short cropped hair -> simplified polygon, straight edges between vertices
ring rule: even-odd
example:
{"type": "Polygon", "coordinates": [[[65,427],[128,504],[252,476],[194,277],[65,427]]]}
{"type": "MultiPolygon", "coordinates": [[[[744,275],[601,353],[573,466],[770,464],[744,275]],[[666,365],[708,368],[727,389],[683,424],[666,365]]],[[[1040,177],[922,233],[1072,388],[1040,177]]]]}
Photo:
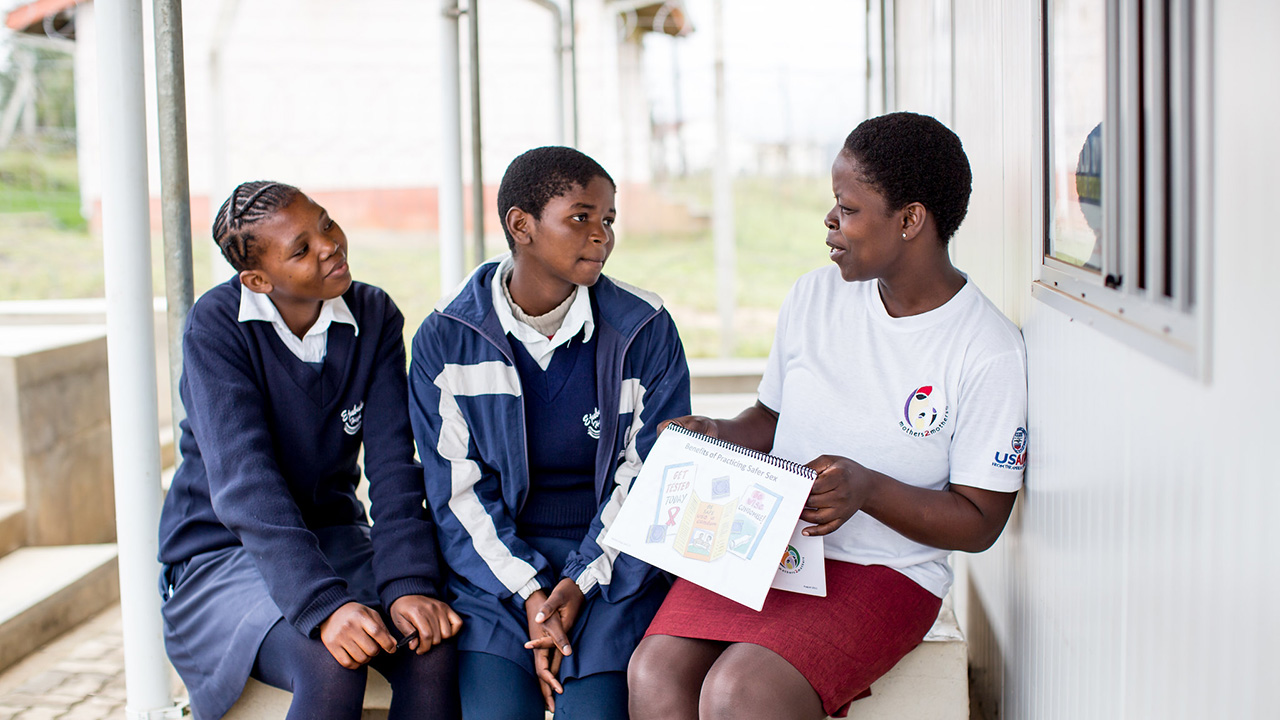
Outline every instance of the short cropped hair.
{"type": "Polygon", "coordinates": [[[219,209],[212,226],[212,234],[224,257],[237,272],[255,269],[257,265],[254,246],[257,239],[252,230],[254,225],[287,206],[301,193],[296,187],[272,181],[252,181],[238,185],[219,209]]]}
{"type": "Polygon", "coordinates": [[[530,150],[515,158],[505,171],[497,195],[498,210],[509,248],[514,249],[514,239],[506,224],[506,216],[511,208],[517,207],[541,221],[541,214],[551,199],[566,194],[575,186],[586,188],[593,179],[601,176],[616,188],[616,183],[598,162],[576,149],[559,146],[546,146],[530,150]]]}
{"type": "Polygon", "coordinates": [[[865,176],[861,179],[881,193],[891,211],[896,211],[913,202],[919,202],[933,215],[941,242],[947,244],[965,217],[971,192],[972,173],[960,140],[956,134],[932,117],[908,112],[897,112],[865,120],[850,133],[843,146],[843,152],[856,161],[865,176]]]}

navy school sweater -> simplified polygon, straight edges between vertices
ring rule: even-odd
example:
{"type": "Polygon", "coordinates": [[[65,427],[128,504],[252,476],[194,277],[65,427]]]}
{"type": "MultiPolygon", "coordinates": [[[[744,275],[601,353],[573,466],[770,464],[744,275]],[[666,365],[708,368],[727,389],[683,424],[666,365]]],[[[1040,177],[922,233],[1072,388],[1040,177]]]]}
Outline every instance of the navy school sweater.
{"type": "Polygon", "coordinates": [[[521,341],[507,335],[523,388],[530,492],[516,517],[517,531],[521,536],[558,537],[582,541],[598,508],[595,496],[595,465],[600,427],[595,368],[596,334],[584,344],[581,334],[556,350],[547,368],[543,370],[529,354],[521,341]]]}
{"type": "Polygon", "coordinates": [[[405,594],[437,595],[440,580],[434,526],[425,508],[421,466],[415,461],[408,414],[402,314],[381,289],[354,281],[343,297],[360,327],[336,323],[328,329],[327,355],[320,373],[293,355],[266,321],[237,322],[241,284],[236,277],[204,294],[192,307],[183,337],[184,370],[179,387],[188,417],[181,425],[180,447],[183,459],[164,504],[160,525],[160,562],[177,564],[205,552],[243,545],[253,558],[283,616],[302,633],[315,636],[322,621],[354,597],[321,552],[312,528],[369,522],[354,491],[361,475],[357,457],[363,443],[373,517],[374,575],[384,607],[405,594]]]}

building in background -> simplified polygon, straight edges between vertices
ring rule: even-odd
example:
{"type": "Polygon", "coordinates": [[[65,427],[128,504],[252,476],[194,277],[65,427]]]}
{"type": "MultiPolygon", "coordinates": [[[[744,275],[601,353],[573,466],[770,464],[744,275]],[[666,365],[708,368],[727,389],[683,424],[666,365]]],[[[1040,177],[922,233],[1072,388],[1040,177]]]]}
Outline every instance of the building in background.
{"type": "MultiPolygon", "coordinates": [[[[202,0],[183,3],[187,120],[193,224],[198,232],[209,225],[211,197],[219,203],[239,181],[274,177],[308,189],[351,226],[435,231],[441,131],[440,3],[415,0],[202,0]]],[[[682,35],[690,28],[679,1],[575,0],[578,146],[606,166],[620,183],[623,194],[642,191],[653,175],[648,149],[651,130],[642,69],[643,37],[652,32],[682,35]]],[[[524,0],[479,2],[483,180],[490,199],[509,160],[529,147],[570,141],[557,125],[555,26],[545,4],[524,0]]],[[[83,210],[93,223],[99,215],[100,177],[94,6],[89,0],[41,0],[17,7],[7,15],[10,30],[43,35],[49,27],[74,41],[78,143],[83,210]]],[[[159,169],[154,100],[154,55],[150,3],[143,3],[148,97],[149,174],[157,207],[159,169]]],[[[464,104],[463,144],[470,147],[470,127],[466,110],[466,19],[461,44],[464,104]]],[[[485,222],[490,232],[499,232],[495,216],[485,222]]]]}

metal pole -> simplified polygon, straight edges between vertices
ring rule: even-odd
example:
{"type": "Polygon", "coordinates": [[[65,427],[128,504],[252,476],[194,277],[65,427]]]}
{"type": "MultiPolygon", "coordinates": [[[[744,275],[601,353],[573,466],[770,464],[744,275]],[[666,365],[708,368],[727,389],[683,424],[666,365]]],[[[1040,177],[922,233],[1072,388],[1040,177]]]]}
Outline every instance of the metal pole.
{"type": "Polygon", "coordinates": [[[461,282],[463,267],[463,217],[460,107],[461,103],[459,49],[458,0],[441,0],[442,14],[440,45],[441,75],[441,89],[442,145],[440,154],[441,172],[438,200],[441,293],[448,294],[461,282]]]}
{"type": "Polygon", "coordinates": [[[478,0],[469,0],[468,12],[469,44],[469,72],[471,123],[472,185],[473,239],[475,254],[475,266],[481,264],[485,258],[484,239],[484,210],[485,206],[482,161],[482,139],[481,116],[478,0]]]}
{"type": "Polygon", "coordinates": [[[579,146],[578,80],[576,57],[576,27],[575,0],[568,0],[569,47],[570,63],[569,67],[570,79],[570,98],[572,122],[572,146],[576,148],[579,146]]]}
{"type": "Polygon", "coordinates": [[[872,59],[873,47],[873,6],[878,0],[865,0],[865,6],[866,16],[864,24],[864,39],[866,47],[865,64],[866,77],[865,92],[865,117],[873,117],[873,72],[875,65],[872,59]]]}
{"type": "Polygon", "coordinates": [[[102,152],[102,222],[114,476],[126,689],[126,714],[129,718],[148,719],[180,716],[170,699],[158,593],[157,533],[161,496],[150,249],[149,200],[143,82],[142,19],[140,0],[118,0],[97,5],[102,152]]]}
{"type": "Polygon", "coordinates": [[[674,113],[673,127],[675,135],[678,165],[678,177],[682,178],[688,176],[688,167],[687,154],[683,132],[683,113],[682,84],[680,72],[680,40],[672,38],[670,42],[672,49],[672,62],[674,113]]]}
{"type": "Polygon", "coordinates": [[[156,75],[158,102],[158,117],[167,309],[169,374],[175,462],[181,462],[179,446],[180,433],[179,424],[186,416],[180,396],[179,383],[183,365],[182,336],[187,314],[194,300],[189,175],[185,100],[184,59],[182,32],[181,0],[154,0],[156,75]]]}
{"type": "Polygon", "coordinates": [[[715,29],[714,52],[716,153],[716,160],[713,175],[713,237],[717,284],[717,305],[721,329],[721,355],[728,358],[734,354],[735,342],[733,323],[736,301],[736,272],[734,210],[725,96],[723,0],[715,0],[713,6],[713,24],[715,29]]]}
{"type": "Polygon", "coordinates": [[[556,139],[558,144],[563,145],[565,141],[565,55],[568,49],[564,41],[564,19],[559,5],[551,0],[530,0],[551,12],[555,35],[555,45],[554,49],[556,73],[556,112],[555,117],[556,139]]]}

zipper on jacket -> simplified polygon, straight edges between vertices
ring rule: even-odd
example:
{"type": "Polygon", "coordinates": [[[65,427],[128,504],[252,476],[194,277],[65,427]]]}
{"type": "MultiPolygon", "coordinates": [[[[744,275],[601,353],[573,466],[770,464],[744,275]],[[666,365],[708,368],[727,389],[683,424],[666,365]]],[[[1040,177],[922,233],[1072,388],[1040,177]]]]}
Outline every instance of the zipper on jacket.
{"type": "MultiPolygon", "coordinates": [[[[527,500],[531,487],[528,453],[527,424],[525,412],[523,383],[517,370],[516,374],[520,390],[519,400],[520,406],[520,434],[524,448],[526,479],[526,493],[515,513],[519,514],[527,500]]],[[[625,359],[633,342],[640,332],[644,328],[661,312],[661,307],[654,310],[635,327],[626,337],[618,358],[616,374],[621,384],[625,359]]],[[[442,316],[464,325],[491,344],[510,364],[514,369],[514,359],[508,350],[495,341],[475,324],[456,315],[443,311],[438,311],[442,316]]],[[[609,488],[608,479],[616,470],[618,459],[617,453],[611,448],[609,452],[609,463],[603,470],[605,490],[609,488]]],[[[614,413],[612,436],[609,445],[616,445],[616,438],[620,424],[617,419],[621,413],[614,413]]],[[[598,504],[603,498],[597,497],[598,504]]]]}
{"type": "MultiPolygon", "coordinates": [[[[516,508],[517,515],[521,511],[528,497],[530,487],[527,430],[525,411],[525,395],[522,382],[517,369],[516,376],[520,392],[519,396],[520,412],[520,430],[521,440],[524,445],[525,468],[526,474],[526,492],[520,503],[520,507],[516,508]]],[[[471,329],[479,336],[495,347],[508,362],[514,370],[514,358],[508,353],[509,348],[504,348],[491,338],[476,325],[455,315],[440,311],[441,316],[456,321],[471,329]]]]}

